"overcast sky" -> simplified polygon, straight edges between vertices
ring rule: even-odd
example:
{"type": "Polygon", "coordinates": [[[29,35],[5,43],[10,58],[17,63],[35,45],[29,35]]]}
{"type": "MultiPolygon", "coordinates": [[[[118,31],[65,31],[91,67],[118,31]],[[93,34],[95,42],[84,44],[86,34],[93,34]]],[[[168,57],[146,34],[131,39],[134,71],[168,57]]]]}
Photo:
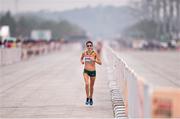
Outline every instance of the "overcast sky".
{"type": "Polygon", "coordinates": [[[9,10],[14,12],[15,14],[16,10],[16,7],[18,12],[35,11],[43,10],[58,11],[62,11],[76,8],[80,8],[88,6],[106,5],[119,6],[123,5],[127,5],[130,0],[0,0],[0,9],[1,11],[5,11],[9,10]]]}

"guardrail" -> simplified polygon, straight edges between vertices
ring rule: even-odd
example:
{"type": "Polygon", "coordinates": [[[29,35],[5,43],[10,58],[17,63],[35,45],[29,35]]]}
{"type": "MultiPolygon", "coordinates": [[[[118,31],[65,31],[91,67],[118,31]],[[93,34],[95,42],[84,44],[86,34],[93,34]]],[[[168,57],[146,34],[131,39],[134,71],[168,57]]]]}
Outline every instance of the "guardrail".
{"type": "Polygon", "coordinates": [[[23,49],[19,48],[1,48],[0,51],[0,66],[12,64],[16,62],[22,61],[21,60],[21,50],[23,49]]]}
{"type": "MultiPolygon", "coordinates": [[[[180,117],[180,103],[177,102],[180,98],[180,88],[172,88],[166,87],[156,88],[151,85],[136,74],[115,52],[109,46],[105,44],[103,54],[103,59],[104,59],[108,74],[109,84],[111,91],[112,92],[119,89],[119,93],[121,94],[121,98],[120,96],[119,99],[123,99],[125,110],[126,116],[130,118],[160,118],[164,117],[169,118],[176,118],[180,117]]],[[[115,117],[118,118],[116,115],[117,111],[118,110],[114,110],[115,114],[115,117]]],[[[117,103],[113,109],[115,109],[120,106],[116,106],[118,105],[117,103]]],[[[118,104],[121,105],[123,104],[118,104]]]]}
{"type": "Polygon", "coordinates": [[[59,43],[50,43],[52,44],[39,46],[35,45],[30,47],[25,46],[27,47],[22,46],[24,47],[10,48],[0,48],[0,66],[3,66],[11,64],[22,61],[22,60],[26,60],[32,57],[46,54],[56,51],[60,50],[64,47],[61,46],[63,45],[59,43]]]}

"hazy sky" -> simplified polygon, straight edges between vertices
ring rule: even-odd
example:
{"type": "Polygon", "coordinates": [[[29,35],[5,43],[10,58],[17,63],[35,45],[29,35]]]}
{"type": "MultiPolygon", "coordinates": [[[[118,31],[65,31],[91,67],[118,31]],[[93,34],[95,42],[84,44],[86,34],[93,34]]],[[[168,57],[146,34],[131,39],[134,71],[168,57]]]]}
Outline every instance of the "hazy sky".
{"type": "Polygon", "coordinates": [[[62,11],[76,8],[80,8],[88,6],[107,5],[119,6],[129,4],[127,3],[131,0],[0,0],[0,10],[3,11],[12,10],[10,11],[16,12],[16,7],[18,12],[35,11],[43,10],[58,11],[62,11]]]}

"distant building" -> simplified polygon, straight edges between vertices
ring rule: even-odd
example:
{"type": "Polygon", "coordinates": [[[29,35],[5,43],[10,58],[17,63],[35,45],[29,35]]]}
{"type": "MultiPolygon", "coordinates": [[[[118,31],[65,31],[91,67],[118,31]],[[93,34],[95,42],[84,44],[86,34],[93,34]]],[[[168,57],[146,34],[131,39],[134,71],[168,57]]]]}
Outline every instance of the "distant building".
{"type": "Polygon", "coordinates": [[[50,30],[32,30],[31,35],[31,39],[36,40],[47,40],[48,41],[52,38],[52,34],[50,30]]]}

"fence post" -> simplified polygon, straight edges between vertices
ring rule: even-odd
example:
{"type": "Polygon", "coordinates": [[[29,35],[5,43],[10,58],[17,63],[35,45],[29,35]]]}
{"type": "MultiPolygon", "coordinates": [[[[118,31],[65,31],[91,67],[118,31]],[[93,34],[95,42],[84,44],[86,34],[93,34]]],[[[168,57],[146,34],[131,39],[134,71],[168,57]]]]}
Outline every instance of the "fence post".
{"type": "Polygon", "coordinates": [[[146,101],[144,104],[144,118],[152,118],[151,115],[151,98],[152,100],[151,96],[152,88],[151,91],[149,87],[146,83],[144,86],[144,101],[146,101]]]}

